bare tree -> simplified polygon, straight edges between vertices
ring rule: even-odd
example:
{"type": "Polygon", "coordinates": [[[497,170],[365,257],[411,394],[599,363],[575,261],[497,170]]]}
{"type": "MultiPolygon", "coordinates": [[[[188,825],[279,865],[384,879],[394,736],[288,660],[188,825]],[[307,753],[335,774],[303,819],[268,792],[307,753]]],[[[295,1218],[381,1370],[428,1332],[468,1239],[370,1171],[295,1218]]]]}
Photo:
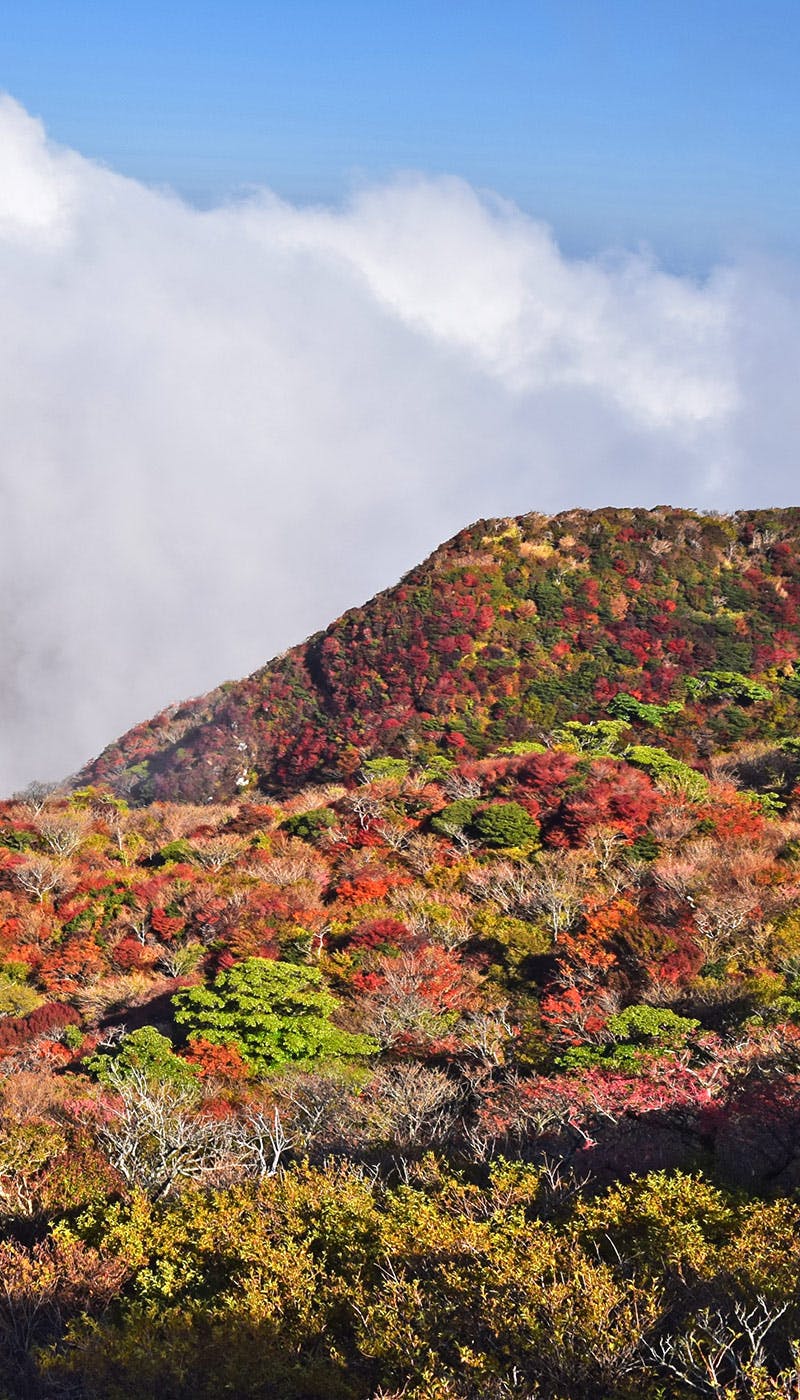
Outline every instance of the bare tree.
{"type": "Polygon", "coordinates": [[[587,834],[586,846],[601,877],[605,878],[617,868],[625,847],[624,838],[617,828],[598,825],[590,828],[587,834]]]}
{"type": "Polygon", "coordinates": [[[291,888],[298,885],[307,884],[318,892],[324,887],[328,879],[327,865],[317,853],[298,841],[282,849],[276,841],[273,854],[253,855],[244,867],[244,872],[251,877],[280,888],[291,888]]]}
{"type": "Polygon", "coordinates": [[[442,1071],[413,1061],[380,1067],[365,1092],[364,1101],[368,1123],[373,1132],[382,1140],[403,1148],[444,1140],[454,1125],[462,1097],[459,1085],[442,1071]]]}
{"type": "Polygon", "coordinates": [[[752,924],[754,915],[754,895],[735,890],[727,891],[716,891],[712,889],[703,895],[701,904],[694,908],[694,917],[697,930],[697,941],[707,963],[715,962],[741,932],[752,924]]]}
{"type": "Polygon", "coordinates": [[[28,813],[34,817],[38,817],[51,798],[61,790],[57,783],[49,782],[33,781],[24,789],[13,794],[13,799],[26,809],[28,813]]]}
{"type": "Polygon", "coordinates": [[[467,885],[471,893],[482,902],[488,901],[495,904],[504,913],[522,916],[529,910],[534,902],[532,880],[532,866],[497,860],[486,866],[480,864],[467,873],[467,885]]]}
{"type": "Polygon", "coordinates": [[[247,1112],[243,1118],[232,1123],[227,1134],[227,1143],[241,1174],[259,1180],[276,1175],[283,1160],[293,1147],[293,1139],[288,1135],[277,1106],[271,1111],[255,1108],[247,1112]]]}
{"type": "Polygon", "coordinates": [[[202,942],[191,940],[183,944],[179,944],[164,948],[161,952],[157,965],[168,977],[176,978],[193,973],[197,968],[204,954],[204,948],[202,942]]]}
{"type": "Polygon", "coordinates": [[[366,830],[374,822],[380,819],[383,814],[383,805],[378,797],[367,786],[356,791],[349,793],[341,801],[340,806],[344,812],[354,817],[360,830],[366,830]]]}
{"type": "Polygon", "coordinates": [[[68,864],[45,855],[31,855],[13,868],[14,879],[24,891],[42,903],[48,894],[62,890],[68,885],[71,869],[68,864]]]}
{"type": "Polygon", "coordinates": [[[505,1005],[487,1010],[482,1009],[468,1014],[463,1021],[460,1034],[461,1041],[466,1049],[477,1058],[489,1064],[499,1066],[505,1062],[507,1048],[519,1033],[509,1018],[509,1006],[505,1005]]]}
{"type": "Polygon", "coordinates": [[[444,782],[443,787],[445,794],[451,801],[455,800],[479,798],[481,794],[481,785],[479,779],[467,776],[462,773],[455,771],[447,776],[444,782]]]}
{"type": "Polygon", "coordinates": [[[197,1090],[152,1081],[144,1072],[127,1068],[121,1072],[113,1062],[108,1071],[112,1086],[119,1098],[119,1104],[109,1120],[98,1127],[98,1137],[112,1165],[128,1184],[138,1186],[154,1200],[172,1194],[182,1181],[200,1182],[209,1179],[229,1153],[230,1146],[226,1126],[196,1113],[197,1090]]]}
{"type": "Polygon", "coordinates": [[[191,843],[192,853],[202,868],[217,872],[233,864],[243,854],[247,844],[244,839],[233,834],[218,834],[214,836],[195,838],[191,843]]]}
{"type": "Polygon", "coordinates": [[[441,859],[439,844],[434,834],[423,832],[417,832],[410,838],[407,848],[406,857],[408,865],[414,874],[423,877],[439,864],[441,859]]]}
{"type": "Polygon", "coordinates": [[[62,811],[47,813],[40,818],[38,828],[43,842],[50,852],[56,856],[69,857],[80,847],[90,828],[90,819],[85,812],[62,811]]]}
{"type": "Polygon", "coordinates": [[[733,847],[723,847],[709,838],[689,843],[680,853],[671,852],[654,863],[653,872],[656,885],[666,899],[674,904],[685,904],[691,911],[697,931],[697,941],[707,962],[712,962],[729,950],[733,944],[745,942],[751,952],[759,952],[768,937],[764,919],[797,900],[797,887],[792,883],[765,884],[762,875],[774,853],[768,843],[742,840],[733,847]]]}
{"type": "Polygon", "coordinates": [[[380,820],[375,825],[376,831],[392,851],[399,853],[405,850],[409,841],[410,829],[396,822],[391,822],[387,820],[380,820]]]}
{"type": "Polygon", "coordinates": [[[158,846],[152,846],[144,829],[141,814],[136,811],[130,811],[124,803],[110,802],[101,805],[100,815],[126,866],[149,848],[154,851],[158,846]]]}
{"type": "Polygon", "coordinates": [[[541,852],[532,870],[530,881],[531,912],[536,911],[545,915],[556,942],[562,934],[574,927],[580,915],[590,868],[584,854],[579,851],[541,852]]]}
{"type": "Polygon", "coordinates": [[[235,808],[219,806],[199,806],[187,804],[167,803],[158,805],[151,810],[157,816],[160,828],[159,844],[184,839],[200,829],[218,828],[223,821],[234,813],[235,808]]]}
{"type": "MultiPolygon", "coordinates": [[[[753,1370],[766,1367],[769,1357],[765,1343],[767,1336],[789,1307],[788,1302],[781,1307],[770,1306],[764,1297],[760,1296],[750,1309],[742,1302],[736,1303],[729,1313],[704,1309],[698,1316],[689,1332],[680,1336],[669,1335],[646,1347],[647,1356],[660,1368],[679,1380],[689,1389],[712,1400],[726,1400],[735,1395],[745,1398],[754,1395],[750,1382],[753,1370]]],[[[794,1377],[785,1372],[782,1379],[794,1386],[784,1392],[788,1396],[798,1395],[798,1373],[795,1368],[794,1377]]]]}
{"type": "Polygon", "coordinates": [[[361,1120],[357,1094],[351,1082],[339,1074],[322,1071],[305,1073],[292,1071],[282,1077],[277,1092],[285,1117],[289,1122],[292,1141],[300,1150],[306,1152],[318,1149],[325,1153],[346,1145],[352,1138],[356,1122],[361,1120]]]}
{"type": "Polygon", "coordinates": [[[387,901],[400,915],[412,934],[427,941],[438,943],[450,951],[470,940],[474,934],[469,900],[463,895],[456,893],[448,893],[446,905],[440,897],[433,905],[428,897],[417,889],[400,886],[390,892],[387,901]]]}
{"type": "Polygon", "coordinates": [[[665,805],[651,819],[650,830],[657,841],[663,846],[670,848],[677,845],[689,835],[696,825],[696,813],[690,804],[680,801],[672,793],[672,800],[666,794],[665,805]]]}
{"type": "Polygon", "coordinates": [[[406,1036],[416,1041],[436,1038],[452,1028],[455,1019],[450,1002],[440,994],[432,999],[430,988],[431,964],[425,951],[411,950],[402,952],[397,956],[380,958],[380,984],[365,995],[359,1006],[364,1031],[375,1038],[383,1048],[390,1048],[406,1036]]]}

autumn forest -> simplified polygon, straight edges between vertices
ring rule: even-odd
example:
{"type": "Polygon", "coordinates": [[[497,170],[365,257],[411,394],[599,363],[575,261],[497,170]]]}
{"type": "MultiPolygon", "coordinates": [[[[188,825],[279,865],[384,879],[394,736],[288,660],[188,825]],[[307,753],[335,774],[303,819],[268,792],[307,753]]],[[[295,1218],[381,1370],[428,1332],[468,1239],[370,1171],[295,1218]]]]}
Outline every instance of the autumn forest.
{"type": "Polygon", "coordinates": [[[32,783],[0,804],[0,1395],[16,1400],[552,1400],[798,1400],[800,1378],[800,509],[710,515],[660,507],[482,521],[456,536],[398,584],[247,678],[170,708],[126,734],[67,782],[32,783]]]}

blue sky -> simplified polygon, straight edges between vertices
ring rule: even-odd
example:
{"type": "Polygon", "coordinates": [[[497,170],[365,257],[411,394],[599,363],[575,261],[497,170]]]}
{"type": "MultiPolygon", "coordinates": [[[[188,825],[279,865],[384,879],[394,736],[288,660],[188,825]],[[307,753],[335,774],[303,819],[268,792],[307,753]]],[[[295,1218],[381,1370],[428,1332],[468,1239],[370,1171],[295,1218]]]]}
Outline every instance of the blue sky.
{"type": "Polygon", "coordinates": [[[383,179],[398,169],[457,174],[517,201],[525,210],[551,222],[565,251],[584,254],[609,245],[649,243],[669,266],[694,269],[754,246],[795,255],[800,248],[798,179],[800,10],[797,0],[282,0],[137,0],[5,0],[0,45],[0,86],[46,122],[50,136],[143,181],[169,184],[201,206],[220,201],[245,185],[266,184],[291,200],[336,202],[358,183],[383,179]]]}

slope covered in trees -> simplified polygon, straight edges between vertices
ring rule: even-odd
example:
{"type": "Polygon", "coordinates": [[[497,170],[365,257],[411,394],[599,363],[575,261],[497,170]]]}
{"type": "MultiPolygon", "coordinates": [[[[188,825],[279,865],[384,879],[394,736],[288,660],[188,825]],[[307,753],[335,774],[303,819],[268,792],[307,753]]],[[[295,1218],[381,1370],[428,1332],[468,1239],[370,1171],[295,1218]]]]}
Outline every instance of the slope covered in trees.
{"type": "Polygon", "coordinates": [[[695,766],[634,742],[625,719],[562,726],[548,740],[479,759],[369,760],[357,783],[310,787],[282,801],[134,807],[97,788],[47,796],[34,790],[0,808],[0,1385],[14,1399],[249,1396],[254,1400],[508,1400],[652,1400],[659,1396],[776,1400],[797,1393],[800,1319],[796,1288],[800,1165],[800,736],[746,743],[695,766]]]}
{"type": "Polygon", "coordinates": [[[207,696],[172,708],[127,733],[78,776],[78,783],[103,783],[136,802],[224,800],[248,791],[279,792],[313,781],[354,777],[365,759],[380,753],[427,760],[436,752],[477,757],[514,742],[537,739],[568,719],[605,719],[618,691],[659,707],[674,702],[677,712],[646,717],[645,742],[666,740],[670,752],[689,757],[744,739],[783,732],[794,722],[800,689],[792,674],[800,652],[800,511],[792,509],[709,516],[664,508],[649,511],[620,509],[480,522],[457,535],[403,581],[241,682],[226,683],[207,696]],[[766,686],[767,694],[756,688],[731,705],[739,675],[766,686]],[[722,678],[687,690],[686,678],[721,672],[722,678]]]}
{"type": "Polygon", "coordinates": [[[614,511],[476,525],[389,592],[251,678],[133,731],[90,770],[94,783],[54,792],[35,786],[0,806],[0,1392],[14,1400],[211,1400],[224,1393],[256,1400],[790,1400],[800,1394],[800,624],[800,511],[706,518],[676,511],[614,511]]]}

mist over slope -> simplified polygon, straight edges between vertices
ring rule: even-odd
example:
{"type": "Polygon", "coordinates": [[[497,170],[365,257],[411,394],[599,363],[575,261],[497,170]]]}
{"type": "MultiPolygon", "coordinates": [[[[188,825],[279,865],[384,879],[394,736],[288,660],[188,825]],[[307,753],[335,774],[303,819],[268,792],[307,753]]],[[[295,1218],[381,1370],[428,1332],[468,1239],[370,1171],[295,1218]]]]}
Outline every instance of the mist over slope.
{"type": "Polygon", "coordinates": [[[161,713],[127,733],[77,776],[80,783],[104,783],[140,802],[154,799],[217,800],[254,790],[294,789],[316,779],[354,776],[369,756],[481,755],[513,742],[538,739],[569,719],[602,720],[618,693],[682,710],[665,723],[673,750],[702,756],[704,745],[718,747],[789,724],[798,700],[792,672],[800,654],[800,509],[788,509],[720,516],[659,507],[653,511],[617,509],[477,522],[457,535],[399,583],[246,678],[161,713]],[[710,669],[766,682],[735,705],[705,707],[684,683],[710,669]]]}
{"type": "Polygon", "coordinates": [[[796,479],[798,326],[797,269],[741,257],[695,278],[673,274],[645,249],[571,259],[541,220],[460,180],[408,174],[384,185],[357,189],[341,207],[296,207],[261,189],[223,207],[201,211],[53,144],[38,122],[8,97],[0,100],[0,290],[5,328],[0,349],[0,417],[3,433],[0,551],[0,791],[69,771],[143,714],[252,668],[403,572],[469,519],[519,511],[675,499],[718,509],[791,499],[796,479]]]}

